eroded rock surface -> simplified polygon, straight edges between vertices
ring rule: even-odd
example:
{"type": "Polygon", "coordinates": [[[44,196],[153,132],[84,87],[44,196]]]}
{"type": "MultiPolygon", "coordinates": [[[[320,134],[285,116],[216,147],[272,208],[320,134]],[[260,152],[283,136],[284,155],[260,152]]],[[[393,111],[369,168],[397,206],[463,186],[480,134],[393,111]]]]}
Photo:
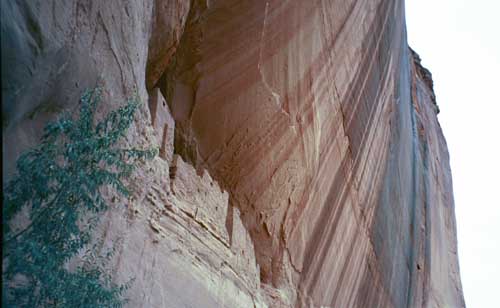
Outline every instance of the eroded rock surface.
{"type": "Polygon", "coordinates": [[[124,143],[140,147],[159,146],[162,155],[140,167],[128,183],[134,194],[126,200],[107,190],[106,197],[115,201],[97,233],[109,243],[118,239],[119,252],[111,265],[119,283],[136,278],[127,295],[133,307],[464,307],[458,266],[452,186],[448,153],[439,123],[430,73],[421,66],[419,57],[407,47],[403,0],[281,1],[182,0],[112,1],[2,1],[2,47],[3,180],[10,178],[17,155],[39,139],[43,125],[63,110],[75,110],[78,97],[83,89],[100,85],[105,89],[100,115],[115,108],[136,90],[144,103],[124,143]]]}

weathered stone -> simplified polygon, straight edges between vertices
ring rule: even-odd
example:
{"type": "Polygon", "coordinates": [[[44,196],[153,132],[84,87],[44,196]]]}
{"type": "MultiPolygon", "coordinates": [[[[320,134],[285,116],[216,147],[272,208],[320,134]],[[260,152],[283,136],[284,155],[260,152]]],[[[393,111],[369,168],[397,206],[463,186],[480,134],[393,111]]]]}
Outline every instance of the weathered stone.
{"type": "Polygon", "coordinates": [[[171,176],[173,179],[171,182],[172,194],[177,199],[175,203],[181,210],[191,217],[202,226],[211,232],[225,244],[229,247],[229,237],[225,226],[226,222],[228,202],[228,193],[221,191],[218,184],[214,182],[208,173],[205,170],[202,177],[197,176],[195,169],[191,165],[184,163],[180,156],[175,156],[171,168],[171,176]]]}
{"type": "Polygon", "coordinates": [[[149,109],[150,109],[152,125],[157,135],[158,144],[157,145],[159,149],[159,155],[168,162],[172,160],[174,149],[174,138],[175,122],[172,117],[169,108],[165,99],[158,88],[154,88],[151,92],[149,99],[149,109]]]}
{"type": "Polygon", "coordinates": [[[96,234],[111,242],[121,237],[112,267],[117,282],[136,279],[127,295],[130,307],[426,307],[464,307],[458,267],[451,174],[445,141],[437,120],[431,76],[407,46],[403,0],[263,1],[59,1],[50,0],[25,2],[1,1],[2,53],[3,179],[9,180],[20,152],[38,142],[44,124],[63,110],[73,111],[82,89],[100,84],[105,90],[100,115],[118,106],[136,90],[143,102],[151,101],[150,113],[144,103],[123,143],[135,147],[162,147],[161,158],[140,165],[133,177],[126,179],[132,195],[128,200],[107,191],[108,200],[117,199],[96,234]]]}
{"type": "Polygon", "coordinates": [[[231,250],[235,255],[235,266],[236,272],[241,273],[247,280],[250,285],[255,288],[260,288],[259,270],[255,259],[254,246],[250,236],[242,223],[239,210],[236,208],[233,209],[232,226],[232,231],[231,250]]]}
{"type": "Polygon", "coordinates": [[[97,232],[97,237],[104,237],[109,246],[113,241],[117,252],[111,265],[117,281],[124,282],[134,279],[132,286],[127,293],[129,307],[266,307],[260,288],[258,272],[250,237],[242,225],[237,212],[233,212],[234,226],[240,226],[232,240],[231,248],[228,242],[228,236],[225,225],[228,203],[227,193],[222,191],[206,174],[200,177],[194,171],[193,167],[183,162],[177,155],[173,162],[172,174],[168,174],[168,166],[165,160],[157,158],[149,164],[150,168],[139,169],[130,180],[138,188],[130,200],[116,195],[118,205],[130,203],[128,209],[123,206],[114,207],[97,232]],[[166,176],[171,178],[172,190],[164,185],[166,176]]]}
{"type": "Polygon", "coordinates": [[[149,41],[148,58],[146,69],[146,84],[148,89],[152,89],[157,83],[159,79],[167,67],[175,52],[184,30],[185,23],[187,19],[191,1],[187,0],[174,0],[158,1],[154,1],[152,23],[152,33],[149,41]]]}

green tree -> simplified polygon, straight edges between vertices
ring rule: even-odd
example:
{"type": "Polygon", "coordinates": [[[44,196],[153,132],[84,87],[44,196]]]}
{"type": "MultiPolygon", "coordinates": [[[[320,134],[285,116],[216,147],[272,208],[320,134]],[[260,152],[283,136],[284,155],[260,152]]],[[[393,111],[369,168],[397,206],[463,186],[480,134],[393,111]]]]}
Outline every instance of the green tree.
{"type": "Polygon", "coordinates": [[[93,246],[89,249],[92,231],[98,222],[100,214],[108,208],[98,189],[109,184],[126,197],[129,193],[121,180],[130,175],[139,159],[153,159],[158,149],[141,150],[117,148],[116,144],[126,133],[133,120],[133,116],[139,105],[137,96],[128,100],[124,106],[106,115],[103,120],[97,123],[94,118],[97,106],[101,99],[101,89],[87,90],[81,97],[79,117],[75,119],[66,114],[60,119],[47,125],[40,145],[21,155],[17,162],[17,175],[4,187],[3,208],[3,303],[8,307],[119,307],[124,303],[123,294],[128,285],[115,285],[104,268],[106,261],[112,255],[98,256],[93,246]],[[29,211],[30,222],[25,226],[16,228],[10,223],[24,208],[29,211]],[[83,263],[70,272],[66,265],[69,260],[87,248],[83,263]]]}

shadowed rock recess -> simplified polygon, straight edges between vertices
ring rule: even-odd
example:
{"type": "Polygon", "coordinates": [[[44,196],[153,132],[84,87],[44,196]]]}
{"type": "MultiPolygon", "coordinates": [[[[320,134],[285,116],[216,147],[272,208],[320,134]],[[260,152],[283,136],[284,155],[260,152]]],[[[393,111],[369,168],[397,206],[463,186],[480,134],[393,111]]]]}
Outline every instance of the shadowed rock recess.
{"type": "Polygon", "coordinates": [[[458,264],[453,194],[447,147],[438,120],[431,76],[407,43],[403,0],[318,0],[304,1],[192,0],[20,1],[4,0],[1,6],[3,180],[11,178],[18,154],[38,142],[44,125],[63,111],[76,112],[78,99],[84,89],[100,86],[105,90],[99,115],[115,109],[136,91],[144,102],[123,144],[139,147],[159,146],[161,154],[150,162],[144,162],[127,182],[133,194],[128,199],[115,194],[111,189],[103,192],[111,205],[95,234],[110,243],[116,241],[117,252],[110,265],[117,283],[136,278],[126,295],[129,307],[464,307],[458,264]]]}

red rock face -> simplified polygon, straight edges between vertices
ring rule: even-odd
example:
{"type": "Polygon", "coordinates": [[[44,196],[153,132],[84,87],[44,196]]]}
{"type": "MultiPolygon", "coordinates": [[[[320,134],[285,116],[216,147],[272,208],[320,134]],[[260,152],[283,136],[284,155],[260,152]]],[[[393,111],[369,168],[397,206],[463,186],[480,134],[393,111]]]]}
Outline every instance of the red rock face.
{"type": "MultiPolygon", "coordinates": [[[[206,18],[198,25],[204,34],[197,46],[201,53],[195,69],[198,76],[186,132],[194,140],[195,164],[207,168],[230,193],[230,204],[242,211],[244,221],[253,238],[263,283],[298,291],[296,301],[302,305],[342,307],[413,307],[431,304],[433,296],[438,303],[458,306],[463,305],[455,255],[434,256],[447,264],[446,274],[432,272],[432,243],[440,233],[440,247],[455,246],[454,224],[440,225],[434,234],[433,224],[445,217],[453,222],[452,193],[446,149],[431,101],[432,93],[416,70],[407,47],[403,1],[274,1],[262,2],[218,1],[206,11],[206,18]],[[434,295],[430,283],[434,275],[447,278],[442,287],[448,291],[434,295]],[[430,169],[431,164],[442,166],[439,176],[430,169]],[[444,215],[433,216],[429,212],[447,209],[444,215]],[[418,104],[425,104],[428,109],[418,108],[418,104]],[[432,193],[439,186],[441,193],[432,193]],[[426,110],[426,120],[420,119],[426,110]]],[[[180,98],[171,102],[174,106],[187,104],[180,98]]]]}
{"type": "MultiPolygon", "coordinates": [[[[86,80],[85,87],[101,76],[109,98],[124,98],[135,85],[144,101],[150,98],[150,109],[144,109],[127,141],[163,147],[162,161],[155,162],[152,175],[146,165],[136,184],[138,193],[133,206],[145,207],[132,227],[116,222],[115,232],[129,229],[135,232],[126,239],[116,275],[126,278],[127,270],[147,278],[155,266],[174,271],[194,296],[176,297],[175,277],[158,277],[151,273],[151,285],[145,278],[131,291],[136,305],[162,306],[170,295],[176,305],[300,307],[464,307],[458,267],[452,186],[447,149],[437,118],[430,74],[421,67],[419,57],[407,48],[403,0],[219,1],[146,1],[144,6],[114,3],[76,6],[79,10],[56,5],[64,22],[77,32],[41,28],[40,54],[27,47],[34,30],[23,26],[30,19],[29,6],[2,4],[2,10],[20,13],[19,19],[2,21],[6,29],[23,29],[19,34],[2,38],[2,45],[26,51],[28,60],[14,56],[8,85],[2,72],[3,95],[11,100],[4,108],[9,122],[4,133],[4,164],[10,166],[22,148],[35,141],[33,130],[56,113],[39,107],[48,98],[62,99],[67,91],[55,89],[44,77],[67,90],[72,76],[86,80]],[[142,248],[146,264],[131,270],[140,255],[133,248],[149,240],[183,252],[190,257],[176,258],[167,249],[142,248]],[[142,225],[149,221],[155,233],[151,236],[142,225]],[[29,110],[39,110],[40,115],[28,118],[29,110]],[[91,49],[88,55],[77,51],[81,46],[91,49]],[[140,299],[141,288],[147,288],[149,293],[140,299]],[[35,73],[26,78],[23,67],[35,73]],[[22,145],[11,145],[21,135],[22,145]],[[63,64],[57,63],[57,54],[63,55],[63,64]],[[18,81],[24,75],[29,86],[18,81]],[[74,23],[82,18],[91,24],[74,23]],[[35,93],[44,93],[42,100],[35,93]]],[[[43,14],[34,23],[47,24],[43,14]]],[[[122,221],[116,212],[110,222],[122,221]]]]}

